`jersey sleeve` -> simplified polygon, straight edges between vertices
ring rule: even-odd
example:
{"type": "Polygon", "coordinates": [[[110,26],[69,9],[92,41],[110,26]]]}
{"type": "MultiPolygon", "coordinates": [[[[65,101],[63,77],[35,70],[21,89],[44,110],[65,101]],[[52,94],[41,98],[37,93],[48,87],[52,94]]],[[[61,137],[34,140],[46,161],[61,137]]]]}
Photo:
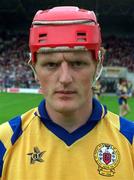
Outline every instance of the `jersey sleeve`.
{"type": "Polygon", "coordinates": [[[3,168],[5,156],[10,148],[11,148],[18,138],[22,132],[21,127],[21,118],[22,117],[18,116],[5,123],[1,125],[0,126],[0,178],[2,175],[3,168]]]}
{"type": "Polygon", "coordinates": [[[0,177],[2,176],[2,172],[4,160],[5,155],[7,151],[11,145],[11,139],[13,132],[11,128],[10,127],[9,123],[7,122],[1,125],[0,126],[0,177]]]}

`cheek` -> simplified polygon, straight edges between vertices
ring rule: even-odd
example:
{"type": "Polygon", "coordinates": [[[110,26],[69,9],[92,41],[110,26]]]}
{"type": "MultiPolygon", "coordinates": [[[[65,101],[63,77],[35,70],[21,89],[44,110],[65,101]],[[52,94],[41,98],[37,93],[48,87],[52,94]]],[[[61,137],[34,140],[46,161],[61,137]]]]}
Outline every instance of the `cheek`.
{"type": "Polygon", "coordinates": [[[93,72],[89,71],[88,71],[81,75],[82,79],[80,80],[84,83],[82,84],[85,84],[86,87],[86,85],[89,86],[92,84],[94,78],[94,74],[96,74],[92,71],[93,72]]]}
{"type": "Polygon", "coordinates": [[[92,71],[90,70],[86,72],[84,72],[81,76],[81,81],[80,82],[81,86],[80,84],[81,88],[80,89],[82,90],[80,90],[83,95],[84,92],[85,96],[90,96],[92,91],[92,87],[94,76],[94,71],[90,72],[92,71]]]}
{"type": "Polygon", "coordinates": [[[56,83],[55,84],[54,76],[51,75],[40,71],[41,72],[37,73],[38,80],[41,88],[43,90],[43,94],[46,94],[47,95],[52,93],[56,83]]]}
{"type": "Polygon", "coordinates": [[[39,78],[38,77],[39,83],[42,89],[43,88],[45,90],[47,90],[50,85],[50,83],[49,78],[44,77],[40,77],[39,78]]]}
{"type": "Polygon", "coordinates": [[[87,75],[88,74],[83,74],[83,76],[81,76],[81,80],[80,78],[78,82],[79,86],[78,84],[79,93],[85,96],[89,95],[90,92],[92,88],[92,79],[89,74],[87,75]]]}
{"type": "Polygon", "coordinates": [[[47,85],[49,81],[49,76],[48,76],[45,74],[43,74],[45,73],[40,70],[36,71],[36,72],[38,83],[39,83],[41,87],[47,86],[47,85]]]}

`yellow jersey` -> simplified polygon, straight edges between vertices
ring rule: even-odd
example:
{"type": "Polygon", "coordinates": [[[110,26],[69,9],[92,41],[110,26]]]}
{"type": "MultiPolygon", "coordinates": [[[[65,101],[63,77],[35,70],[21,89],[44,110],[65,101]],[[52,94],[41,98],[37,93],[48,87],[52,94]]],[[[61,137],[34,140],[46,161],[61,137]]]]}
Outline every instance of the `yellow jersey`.
{"type": "Polygon", "coordinates": [[[72,133],[67,132],[66,130],[51,120],[45,108],[45,99],[40,103],[39,107],[33,109],[20,116],[14,118],[0,126],[0,180],[104,180],[134,180],[134,123],[123,118],[109,111],[102,104],[93,98],[93,112],[86,123],[72,133]]]}

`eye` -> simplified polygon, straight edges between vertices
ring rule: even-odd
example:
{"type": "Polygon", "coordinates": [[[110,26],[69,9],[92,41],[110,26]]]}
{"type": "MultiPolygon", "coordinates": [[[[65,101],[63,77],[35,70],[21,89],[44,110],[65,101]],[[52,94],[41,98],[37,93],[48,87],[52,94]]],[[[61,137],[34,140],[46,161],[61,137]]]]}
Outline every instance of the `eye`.
{"type": "Polygon", "coordinates": [[[73,61],[75,62],[70,62],[71,66],[75,68],[80,68],[86,65],[86,63],[82,61],[73,61]]]}
{"type": "Polygon", "coordinates": [[[54,69],[58,67],[59,65],[59,63],[49,62],[43,65],[45,66],[45,67],[49,69],[54,69]]]}

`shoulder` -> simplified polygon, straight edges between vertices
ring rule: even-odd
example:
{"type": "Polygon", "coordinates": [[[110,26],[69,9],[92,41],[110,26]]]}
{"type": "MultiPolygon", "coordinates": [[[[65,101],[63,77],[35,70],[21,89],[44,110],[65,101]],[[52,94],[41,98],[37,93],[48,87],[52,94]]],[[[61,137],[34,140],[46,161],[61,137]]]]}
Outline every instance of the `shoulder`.
{"type": "Polygon", "coordinates": [[[5,159],[6,155],[8,152],[19,138],[27,128],[30,123],[31,123],[35,116],[35,114],[37,110],[37,108],[35,108],[27,112],[20,116],[15,117],[7,122],[0,125],[0,176],[1,178],[3,164],[5,159]]]}
{"type": "Polygon", "coordinates": [[[7,122],[2,124],[1,126],[0,124],[0,139],[6,140],[5,136],[9,137],[8,138],[8,140],[11,135],[12,139],[11,137],[12,143],[13,144],[14,142],[13,137],[18,135],[21,134],[24,129],[25,129],[35,116],[35,112],[37,111],[37,108],[34,108],[30,110],[23,114],[19,116],[17,116],[11,119],[7,122]]]}
{"type": "Polygon", "coordinates": [[[24,130],[32,120],[34,117],[34,113],[36,112],[36,108],[33,109],[25,113],[20,116],[17,116],[13,118],[7,122],[0,125],[0,142],[1,144],[0,149],[1,151],[1,147],[5,147],[5,149],[9,149],[10,145],[11,147],[21,135],[24,130]]]}
{"type": "Polygon", "coordinates": [[[127,119],[123,117],[120,117],[120,116],[109,111],[108,112],[106,116],[106,117],[108,121],[111,125],[113,127],[117,129],[129,142],[130,143],[132,144],[133,143],[134,135],[134,122],[127,119]]]}
{"type": "Polygon", "coordinates": [[[118,118],[120,119],[120,132],[128,139],[131,144],[133,143],[134,135],[134,122],[128,120],[123,117],[118,118]]]}

